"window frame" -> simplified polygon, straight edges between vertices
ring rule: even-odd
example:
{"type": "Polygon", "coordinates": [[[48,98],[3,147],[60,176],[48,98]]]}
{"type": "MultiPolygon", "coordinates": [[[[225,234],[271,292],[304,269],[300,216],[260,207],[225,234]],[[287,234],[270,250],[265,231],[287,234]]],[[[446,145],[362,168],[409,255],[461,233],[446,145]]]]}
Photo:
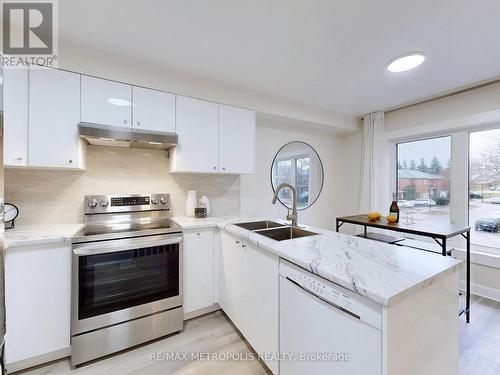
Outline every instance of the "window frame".
{"type": "Polygon", "coordinates": [[[450,183],[449,200],[450,212],[449,216],[450,218],[450,223],[452,219],[452,207],[451,203],[452,199],[451,189],[452,183],[452,176],[451,172],[453,168],[452,153],[452,146],[453,138],[452,134],[443,134],[439,135],[436,135],[403,140],[394,142],[395,150],[394,157],[395,155],[394,163],[393,163],[395,170],[395,179],[394,177],[395,185],[395,191],[398,196],[398,202],[399,200],[399,175],[398,171],[399,149],[399,145],[409,143],[431,140],[442,138],[450,138],[450,183]]]}
{"type": "MultiPolygon", "coordinates": [[[[306,153],[306,154],[297,155],[292,157],[287,157],[277,158],[273,163],[273,165],[275,161],[278,165],[278,163],[286,161],[290,161],[291,162],[291,166],[292,172],[293,173],[292,178],[294,182],[294,186],[295,186],[297,190],[297,194],[299,194],[298,188],[297,171],[297,160],[302,159],[309,158],[307,159],[311,160],[311,155],[306,153]]],[[[310,190],[311,182],[311,175],[312,174],[308,173],[308,187],[310,190]]],[[[302,208],[297,207],[297,210],[302,210],[310,206],[309,203],[309,197],[308,200],[308,204],[306,207],[302,207],[302,208]]],[[[285,204],[281,200],[282,197],[277,196],[282,204],[285,204]]],[[[272,167],[271,169],[271,175],[272,173],[272,167]]],[[[271,176],[272,179],[275,176],[271,176]]]]}
{"type": "MultiPolygon", "coordinates": [[[[471,157],[470,153],[471,135],[473,133],[477,133],[492,130],[496,130],[500,131],[500,123],[495,126],[489,126],[488,128],[480,129],[482,128],[474,129],[468,129],[467,132],[467,176],[468,174],[467,183],[467,224],[471,229],[471,234],[474,230],[470,222],[470,195],[471,189],[470,182],[471,178],[470,173],[471,173],[470,169],[471,157]]],[[[475,243],[473,243],[473,236],[471,236],[471,246],[485,252],[495,255],[500,255],[500,246],[487,246],[475,243]]]]}
{"type": "MultiPolygon", "coordinates": [[[[389,159],[392,166],[390,169],[390,186],[395,186],[397,192],[398,182],[397,164],[398,158],[398,144],[444,137],[451,136],[451,146],[450,191],[450,222],[470,226],[469,209],[470,183],[470,134],[477,132],[496,129],[500,129],[500,122],[496,121],[488,123],[471,123],[460,126],[450,126],[450,124],[444,124],[441,126],[424,126],[393,131],[385,133],[385,139],[389,148],[389,159]],[[459,179],[463,179],[465,183],[461,186],[459,179]],[[442,127],[442,130],[435,130],[436,127],[442,127]],[[461,221],[461,214],[465,220],[461,221]],[[465,194],[459,192],[463,190],[465,194]],[[459,145],[460,149],[456,150],[459,145]]],[[[471,250],[489,256],[500,257],[500,247],[487,246],[471,243],[471,250]]],[[[458,238],[453,238],[448,242],[458,250],[464,249],[464,243],[458,238]]]]}

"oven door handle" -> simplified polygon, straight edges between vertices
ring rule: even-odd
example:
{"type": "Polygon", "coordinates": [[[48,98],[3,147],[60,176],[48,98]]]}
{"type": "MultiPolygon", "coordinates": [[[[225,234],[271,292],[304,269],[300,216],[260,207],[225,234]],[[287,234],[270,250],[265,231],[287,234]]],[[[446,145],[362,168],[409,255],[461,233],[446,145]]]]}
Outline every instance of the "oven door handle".
{"type": "Polygon", "coordinates": [[[145,240],[144,238],[138,239],[129,239],[124,243],[119,240],[115,242],[121,242],[113,244],[114,241],[101,241],[83,244],[79,244],[73,248],[74,255],[83,256],[110,253],[138,249],[147,247],[168,245],[173,244],[179,244],[182,240],[182,236],[175,236],[175,237],[145,240]]]}

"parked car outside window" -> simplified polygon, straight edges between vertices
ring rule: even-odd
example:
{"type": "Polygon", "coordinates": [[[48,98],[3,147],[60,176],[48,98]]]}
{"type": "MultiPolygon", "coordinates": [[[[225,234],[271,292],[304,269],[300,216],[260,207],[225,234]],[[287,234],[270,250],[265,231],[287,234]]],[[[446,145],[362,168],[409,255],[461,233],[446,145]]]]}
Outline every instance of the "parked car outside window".
{"type": "Polygon", "coordinates": [[[415,205],[412,201],[404,200],[399,200],[398,202],[398,206],[401,208],[410,208],[415,206],[415,205]]]}
{"type": "Polygon", "coordinates": [[[500,197],[494,197],[496,198],[491,198],[490,202],[493,204],[500,204],[500,197]]]}
{"type": "Polygon", "coordinates": [[[482,218],[477,220],[475,224],[475,230],[478,231],[482,231],[495,233],[500,232],[500,216],[496,217],[488,217],[482,218]]]}
{"type": "Polygon", "coordinates": [[[424,207],[435,206],[436,204],[436,202],[434,200],[430,199],[424,199],[420,198],[422,199],[417,199],[413,201],[414,205],[417,206],[426,206],[424,207]]]}

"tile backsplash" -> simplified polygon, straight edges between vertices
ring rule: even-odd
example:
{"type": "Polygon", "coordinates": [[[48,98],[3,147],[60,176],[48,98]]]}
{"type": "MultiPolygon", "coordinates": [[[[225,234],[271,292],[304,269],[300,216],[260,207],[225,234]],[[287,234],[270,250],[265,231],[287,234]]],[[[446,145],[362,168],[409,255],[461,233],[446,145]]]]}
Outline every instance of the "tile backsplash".
{"type": "Polygon", "coordinates": [[[235,214],[240,208],[240,176],[224,175],[180,174],[170,174],[166,151],[94,146],[87,146],[87,169],[83,171],[69,171],[65,170],[8,168],[5,171],[5,200],[19,207],[21,212],[15,224],[74,223],[81,223],[83,219],[83,196],[89,194],[171,193],[173,215],[184,215],[187,190],[196,190],[199,197],[206,194],[210,200],[213,215],[235,214]]]}

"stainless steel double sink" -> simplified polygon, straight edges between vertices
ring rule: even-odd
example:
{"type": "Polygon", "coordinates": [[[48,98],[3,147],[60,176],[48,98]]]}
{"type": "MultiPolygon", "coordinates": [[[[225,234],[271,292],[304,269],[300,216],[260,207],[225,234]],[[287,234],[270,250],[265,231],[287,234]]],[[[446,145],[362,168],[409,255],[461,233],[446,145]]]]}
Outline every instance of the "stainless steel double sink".
{"type": "Polygon", "coordinates": [[[238,223],[233,223],[235,225],[272,239],[278,241],[288,240],[315,235],[318,235],[318,233],[311,232],[298,227],[295,227],[284,224],[277,223],[272,221],[265,220],[261,221],[238,223]]]}

